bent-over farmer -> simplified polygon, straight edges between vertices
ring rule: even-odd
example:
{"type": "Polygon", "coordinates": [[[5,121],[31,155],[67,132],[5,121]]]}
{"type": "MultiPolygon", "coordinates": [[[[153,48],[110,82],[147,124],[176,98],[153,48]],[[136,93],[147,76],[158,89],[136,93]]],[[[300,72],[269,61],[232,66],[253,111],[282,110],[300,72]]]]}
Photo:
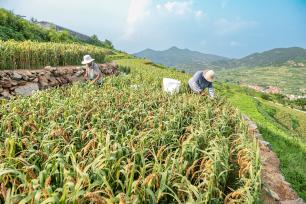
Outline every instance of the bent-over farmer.
{"type": "Polygon", "coordinates": [[[103,82],[102,73],[99,67],[95,62],[94,64],[94,59],[89,55],[85,55],[83,58],[82,64],[85,65],[86,63],[86,70],[84,75],[84,79],[87,80],[92,81],[89,83],[93,84],[96,84],[101,85],[103,82]]]}
{"type": "Polygon", "coordinates": [[[211,98],[212,97],[213,99],[214,95],[214,91],[212,83],[213,83],[215,76],[215,74],[213,70],[205,70],[203,71],[198,71],[189,79],[188,84],[192,92],[193,91],[195,93],[200,93],[206,88],[208,88],[208,92],[211,98]]]}

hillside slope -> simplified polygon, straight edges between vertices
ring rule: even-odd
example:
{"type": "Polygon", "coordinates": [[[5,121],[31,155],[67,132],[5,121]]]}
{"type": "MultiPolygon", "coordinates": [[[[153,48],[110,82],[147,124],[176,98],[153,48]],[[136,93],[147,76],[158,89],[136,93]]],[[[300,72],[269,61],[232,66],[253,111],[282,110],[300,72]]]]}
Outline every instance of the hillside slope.
{"type": "Polygon", "coordinates": [[[92,39],[88,36],[75,31],[69,29],[55,24],[50,22],[44,21],[35,21],[34,23],[37,25],[41,26],[43,28],[48,30],[51,29],[55,29],[57,31],[66,31],[73,36],[78,39],[85,42],[90,42],[92,39]]]}
{"type": "Polygon", "coordinates": [[[292,186],[294,190],[298,193],[300,197],[306,200],[306,175],[305,171],[306,167],[306,139],[304,131],[306,128],[306,113],[292,110],[290,108],[282,107],[267,101],[257,98],[258,93],[249,90],[238,86],[226,84],[220,84],[217,88],[218,92],[227,97],[232,104],[249,117],[256,123],[264,139],[270,143],[274,152],[275,152],[280,160],[281,171],[286,179],[292,186]]]}
{"type": "Polygon", "coordinates": [[[77,84],[67,87],[38,92],[31,96],[3,102],[0,108],[1,125],[0,130],[0,175],[1,189],[11,193],[0,194],[0,202],[17,202],[26,203],[32,200],[37,203],[47,202],[56,203],[90,203],[104,202],[109,203],[212,203],[234,202],[239,203],[257,203],[260,189],[260,167],[257,143],[249,138],[246,127],[242,120],[240,113],[221,97],[213,101],[206,97],[188,93],[185,82],[180,94],[168,95],[162,92],[160,83],[163,77],[176,78],[184,82],[188,79],[189,75],[179,72],[146,64],[146,61],[133,59],[115,61],[121,66],[127,66],[132,69],[128,75],[106,78],[102,87],[85,84],[77,84]]]}
{"type": "Polygon", "coordinates": [[[65,30],[65,28],[60,29],[56,29],[56,27],[52,27],[49,29],[45,29],[35,23],[37,21],[31,22],[20,17],[11,12],[4,9],[0,7],[0,40],[4,40],[4,41],[13,39],[18,41],[22,41],[29,40],[43,42],[52,42],[79,43],[83,43],[108,48],[114,48],[111,42],[107,40],[101,41],[94,35],[90,38],[80,38],[69,30],[65,30]]]}
{"type": "MultiPolygon", "coordinates": [[[[26,150],[32,145],[28,143],[28,133],[39,141],[34,141],[35,153],[48,152],[54,159],[58,152],[56,145],[49,149],[39,145],[57,138],[56,144],[65,145],[65,149],[74,148],[66,141],[77,141],[83,132],[89,132],[82,144],[76,143],[78,159],[83,159],[85,149],[90,148],[85,155],[89,160],[86,164],[78,163],[78,165],[87,165],[89,169],[99,161],[90,157],[98,152],[102,158],[106,158],[104,150],[105,144],[99,140],[106,135],[112,135],[113,141],[121,141],[115,143],[130,151],[135,150],[135,146],[126,145],[145,137],[145,142],[150,141],[153,146],[164,150],[164,146],[168,145],[168,139],[177,134],[179,141],[175,140],[175,148],[168,150],[167,156],[178,156],[171,150],[180,147],[179,152],[184,151],[189,159],[195,162],[199,155],[198,149],[191,148],[197,145],[208,155],[213,152],[209,145],[217,145],[215,149],[227,152],[221,146],[235,147],[249,150],[246,156],[250,156],[249,161],[254,161],[251,178],[242,178],[246,183],[241,182],[237,176],[237,172],[230,172],[240,168],[241,172],[249,171],[235,164],[236,159],[222,160],[227,166],[221,168],[228,174],[224,178],[229,187],[215,178],[214,185],[218,186],[219,192],[229,193],[233,190],[249,194],[238,199],[246,199],[251,203],[258,198],[257,177],[258,157],[255,153],[255,148],[246,137],[246,132],[239,134],[242,138],[230,138],[226,136],[234,125],[240,123],[236,131],[243,129],[239,112],[231,107],[222,96],[228,97],[241,111],[249,116],[258,123],[264,138],[270,142],[280,158],[282,163],[282,170],[286,178],[300,195],[305,199],[304,185],[305,143],[280,126],[291,127],[287,120],[282,120],[280,125],[270,118],[265,107],[261,106],[250,96],[244,93],[240,87],[234,88],[216,84],[217,98],[213,102],[206,97],[189,94],[186,89],[186,81],[191,76],[143,60],[132,59],[116,61],[121,66],[131,68],[131,74],[106,79],[104,86],[100,88],[84,85],[77,85],[38,93],[28,98],[19,99],[3,103],[0,116],[2,121],[0,144],[5,151],[0,151],[0,161],[9,154],[9,157],[19,156],[15,148],[23,148],[27,155],[32,154],[26,150]],[[179,95],[167,96],[161,92],[161,82],[163,77],[171,77],[183,81],[182,90],[179,95]],[[122,138],[134,138],[126,143],[122,138]],[[103,129],[110,130],[106,132],[95,132],[103,129]],[[44,107],[51,111],[46,114],[44,107]],[[236,141],[243,142],[237,146],[236,141]],[[6,137],[9,133],[10,137],[6,141],[6,137]],[[14,135],[25,136],[15,138],[14,135]],[[284,153],[284,145],[288,146],[284,153]],[[199,137],[198,132],[204,131],[199,137]],[[139,130],[144,134],[138,135],[139,130]],[[24,121],[31,121],[30,125],[24,121]],[[29,111],[24,113],[19,110],[29,111]],[[297,174],[297,178],[292,177],[297,174]]],[[[147,185],[134,189],[137,195],[149,202],[156,203],[154,199],[158,199],[161,191],[156,191],[155,186],[149,188],[154,194],[147,197],[142,194],[147,185]]],[[[121,196],[122,192],[127,193],[125,185],[131,186],[125,177],[122,189],[107,196],[99,194],[104,199],[113,200],[121,196]]],[[[143,174],[147,177],[139,178],[140,183],[148,182],[148,178],[152,178],[152,182],[159,181],[162,175],[150,170],[143,174]]],[[[195,199],[202,200],[203,196],[221,201],[225,199],[225,195],[221,196],[216,195],[216,191],[201,194],[195,199]]],[[[126,172],[126,166],[134,161],[126,161],[124,156],[123,160],[115,159],[125,163],[109,167],[126,172]]],[[[63,165],[71,171],[74,177],[78,173],[71,166],[70,160],[64,160],[63,165]]],[[[108,59],[129,58],[125,53],[116,52],[108,59]]],[[[59,182],[51,182],[54,188],[62,188],[63,180],[53,175],[59,182]]],[[[164,191],[185,201],[186,197],[182,199],[174,186],[170,191],[164,191]]],[[[192,171],[194,167],[188,165],[179,172],[185,179],[188,169],[192,171]]],[[[16,169],[2,169],[0,164],[0,172],[12,176],[16,169]]],[[[36,176],[44,166],[38,161],[33,171],[36,176]]],[[[89,170],[88,175],[90,179],[97,177],[94,171],[89,170]]],[[[17,175],[28,177],[27,171],[21,170],[17,175]]],[[[136,149],[145,158],[148,153],[142,149],[136,149]]],[[[86,200],[90,194],[83,194],[76,198],[86,200]]],[[[72,192],[68,191],[63,197],[72,199],[72,192]]],[[[163,174],[168,176],[168,170],[166,166],[162,166],[163,174]]],[[[118,186],[111,178],[106,179],[113,186],[118,186]]],[[[145,166],[158,163],[149,159],[145,166]]],[[[92,193],[90,189],[84,187],[81,192],[92,193]]],[[[177,181],[181,186],[188,185],[188,182],[177,181]]],[[[61,155],[70,154],[75,151],[60,152],[61,155]]],[[[38,191],[46,191],[42,183],[38,191]]],[[[39,178],[48,183],[44,174],[39,178]]],[[[149,155],[153,152],[158,152],[158,149],[151,149],[149,155]]],[[[63,49],[65,53],[76,49],[63,49]]],[[[52,174],[53,169],[47,169],[48,174],[52,174]]],[[[166,197],[161,198],[168,201],[172,198],[166,197]]],[[[297,128],[298,133],[305,128],[297,128]]],[[[230,151],[244,153],[234,149],[230,151]]],[[[9,166],[7,162],[1,166],[9,166]]],[[[74,61],[78,63],[79,56],[74,61]]],[[[94,166],[95,171],[100,167],[94,166]]],[[[233,137],[238,136],[233,132],[233,137]]],[[[127,157],[132,157],[128,152],[127,157]]],[[[216,167],[221,163],[216,162],[216,167]]],[[[213,171],[219,172],[220,168],[213,171]]],[[[26,183],[27,179],[20,182],[26,183]]],[[[50,43],[50,47],[56,44],[50,43]]],[[[24,169],[29,170],[27,165],[24,169]]],[[[26,196],[21,193],[20,197],[26,196]]],[[[167,180],[169,186],[171,182],[167,180]]],[[[40,46],[31,46],[37,48],[40,46]]],[[[187,190],[191,189],[190,185],[187,190]]]]}
{"type": "Polygon", "coordinates": [[[23,41],[21,42],[12,40],[4,41],[0,41],[0,69],[33,69],[42,68],[46,66],[56,66],[73,65],[80,64],[83,56],[89,53],[97,60],[95,61],[101,63],[105,61],[105,56],[120,54],[116,51],[112,50],[87,44],[69,43],[38,42],[28,41],[23,41]]]}
{"type": "Polygon", "coordinates": [[[306,95],[306,67],[299,67],[281,66],[278,67],[261,67],[249,68],[245,67],[241,68],[221,69],[216,70],[217,76],[217,80],[221,82],[228,82],[243,85],[255,85],[259,86],[263,88],[270,86],[278,87],[281,94],[292,94],[301,96],[306,95]]]}

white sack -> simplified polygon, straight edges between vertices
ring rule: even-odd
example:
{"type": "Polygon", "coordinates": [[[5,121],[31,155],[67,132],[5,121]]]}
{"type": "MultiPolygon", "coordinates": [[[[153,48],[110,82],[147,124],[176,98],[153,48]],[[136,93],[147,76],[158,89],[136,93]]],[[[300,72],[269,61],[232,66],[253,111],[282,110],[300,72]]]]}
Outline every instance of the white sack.
{"type": "Polygon", "coordinates": [[[170,94],[177,93],[179,92],[179,87],[180,89],[181,82],[177,80],[169,78],[163,78],[163,91],[164,91],[170,94]]]}

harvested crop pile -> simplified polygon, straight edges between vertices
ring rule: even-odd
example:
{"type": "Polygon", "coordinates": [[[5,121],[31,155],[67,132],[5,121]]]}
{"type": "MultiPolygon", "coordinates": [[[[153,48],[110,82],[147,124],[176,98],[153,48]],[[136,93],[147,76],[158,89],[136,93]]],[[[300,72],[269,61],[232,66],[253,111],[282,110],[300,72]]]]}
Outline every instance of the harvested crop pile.
{"type": "Polygon", "coordinates": [[[188,75],[144,64],[142,60],[120,60],[116,62],[122,66],[129,66],[131,70],[130,74],[107,78],[103,87],[78,84],[68,87],[39,92],[30,97],[4,102],[0,109],[1,124],[0,129],[0,178],[1,188],[0,201],[50,203],[170,203],[254,203],[258,198],[260,184],[258,155],[256,143],[248,139],[246,128],[239,113],[220,97],[212,101],[206,97],[187,93],[184,87],[178,95],[170,96],[161,92],[161,78],[166,76],[186,81],[188,75]]]}

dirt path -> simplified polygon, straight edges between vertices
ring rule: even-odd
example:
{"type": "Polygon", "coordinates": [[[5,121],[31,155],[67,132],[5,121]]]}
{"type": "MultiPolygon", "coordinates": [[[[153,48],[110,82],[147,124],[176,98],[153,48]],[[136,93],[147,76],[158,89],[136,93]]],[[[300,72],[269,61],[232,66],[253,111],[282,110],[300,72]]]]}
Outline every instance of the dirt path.
{"type": "Polygon", "coordinates": [[[302,199],[298,197],[297,193],[292,189],[290,184],[284,180],[285,179],[281,173],[280,168],[280,162],[276,154],[273,152],[270,144],[262,139],[261,134],[260,134],[256,124],[247,117],[245,115],[244,118],[247,122],[249,127],[249,133],[258,140],[259,144],[260,152],[260,157],[262,165],[262,192],[261,199],[262,203],[267,204],[304,204],[302,199]]]}

